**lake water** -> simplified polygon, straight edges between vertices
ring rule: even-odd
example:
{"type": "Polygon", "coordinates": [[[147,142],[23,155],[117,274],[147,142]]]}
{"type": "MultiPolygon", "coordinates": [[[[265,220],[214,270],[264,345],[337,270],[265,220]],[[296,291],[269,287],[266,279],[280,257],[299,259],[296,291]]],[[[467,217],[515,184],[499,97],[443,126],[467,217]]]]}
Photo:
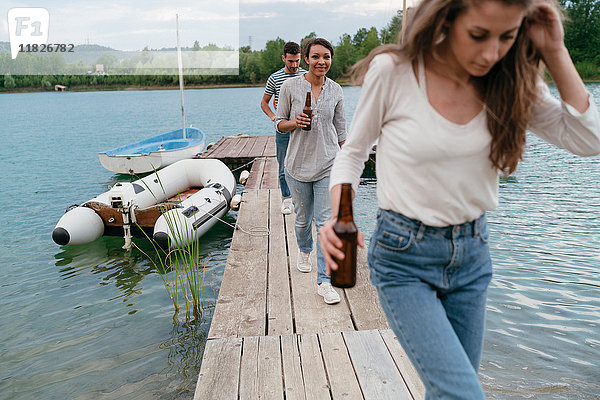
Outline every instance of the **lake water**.
{"type": "MultiPolygon", "coordinates": [[[[126,91],[112,92],[0,94],[0,186],[0,218],[4,240],[0,244],[0,399],[189,399],[193,396],[202,354],[231,239],[232,229],[220,223],[202,239],[203,253],[209,260],[206,273],[205,308],[202,319],[190,320],[181,314],[174,316],[172,304],[152,262],[138,251],[122,251],[122,238],[102,238],[89,245],[60,248],[51,241],[51,231],[67,206],[89,200],[123,177],[102,169],[96,153],[180,126],[179,91],[126,91]]],[[[530,136],[525,161],[514,176],[501,182],[500,207],[489,214],[495,274],[489,292],[487,330],[480,377],[489,398],[590,399],[600,398],[600,158],[579,158],[530,136]]],[[[187,122],[204,130],[210,142],[234,134],[272,135],[271,123],[258,108],[263,88],[186,90],[187,122]]],[[[374,225],[375,181],[361,185],[355,206],[359,227],[369,235],[374,225]]],[[[344,89],[349,122],[361,90],[348,86],[344,89]]],[[[600,84],[588,84],[588,89],[600,100],[600,84]]],[[[144,240],[136,241],[145,251],[152,250],[144,240]]],[[[225,219],[232,223],[237,216],[231,211],[225,219]]]]}

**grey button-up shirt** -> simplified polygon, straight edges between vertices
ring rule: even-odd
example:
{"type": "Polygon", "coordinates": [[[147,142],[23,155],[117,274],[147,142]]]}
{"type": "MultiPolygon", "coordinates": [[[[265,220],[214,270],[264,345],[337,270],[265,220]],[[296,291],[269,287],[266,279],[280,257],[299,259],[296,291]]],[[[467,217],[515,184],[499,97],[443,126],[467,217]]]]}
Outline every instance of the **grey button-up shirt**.
{"type": "MultiPolygon", "coordinates": [[[[298,181],[309,182],[320,180],[328,175],[336,155],[340,149],[339,144],[347,139],[343,93],[341,86],[327,77],[317,102],[311,93],[311,101],[313,113],[310,131],[306,131],[301,128],[296,128],[290,132],[290,139],[284,165],[289,174],[298,181]]],[[[311,84],[302,76],[287,79],[283,84],[280,93],[275,122],[275,129],[282,120],[293,120],[303,110],[307,92],[311,92],[311,84]]]]}

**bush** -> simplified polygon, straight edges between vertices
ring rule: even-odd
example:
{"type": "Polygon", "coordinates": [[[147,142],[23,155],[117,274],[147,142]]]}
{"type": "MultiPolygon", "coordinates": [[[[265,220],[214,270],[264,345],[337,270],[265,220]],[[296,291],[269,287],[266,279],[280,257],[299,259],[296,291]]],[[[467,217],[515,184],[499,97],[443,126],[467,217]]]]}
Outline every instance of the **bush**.
{"type": "Polygon", "coordinates": [[[4,77],[4,87],[7,89],[11,89],[16,87],[16,83],[14,78],[9,74],[5,74],[4,77]]]}
{"type": "Polygon", "coordinates": [[[575,64],[576,68],[582,79],[587,80],[596,80],[600,79],[600,66],[595,63],[587,61],[583,61],[575,64]]]}

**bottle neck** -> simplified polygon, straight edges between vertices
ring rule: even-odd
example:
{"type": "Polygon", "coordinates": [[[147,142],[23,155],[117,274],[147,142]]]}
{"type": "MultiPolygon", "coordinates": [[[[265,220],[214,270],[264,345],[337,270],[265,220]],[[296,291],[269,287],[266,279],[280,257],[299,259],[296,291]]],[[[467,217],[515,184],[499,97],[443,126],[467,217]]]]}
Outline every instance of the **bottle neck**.
{"type": "Polygon", "coordinates": [[[308,91],[306,95],[305,106],[307,107],[311,107],[311,93],[309,92],[308,91]]]}
{"type": "Polygon", "coordinates": [[[338,220],[349,221],[353,221],[352,196],[352,188],[351,184],[344,183],[342,186],[340,198],[339,208],[338,215],[338,220]]]}

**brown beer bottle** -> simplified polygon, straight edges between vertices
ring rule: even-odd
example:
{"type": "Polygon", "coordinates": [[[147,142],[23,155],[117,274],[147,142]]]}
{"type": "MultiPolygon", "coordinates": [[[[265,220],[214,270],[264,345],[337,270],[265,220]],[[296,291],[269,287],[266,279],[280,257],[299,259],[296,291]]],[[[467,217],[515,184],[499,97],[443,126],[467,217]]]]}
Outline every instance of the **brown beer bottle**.
{"type": "Polygon", "coordinates": [[[345,256],[343,260],[335,260],[338,265],[338,270],[331,270],[331,285],[342,288],[349,288],[354,286],[356,282],[357,250],[357,241],[358,231],[353,219],[352,198],[352,186],[348,183],[343,183],[342,186],[337,220],[333,227],[334,231],[343,243],[342,250],[345,256]]]}
{"type": "MultiPolygon", "coordinates": [[[[312,119],[311,95],[311,93],[309,90],[306,95],[305,105],[302,112],[309,116],[308,117],[312,119]]],[[[311,130],[311,121],[309,121],[309,125],[305,127],[302,127],[302,130],[311,130]]]]}

